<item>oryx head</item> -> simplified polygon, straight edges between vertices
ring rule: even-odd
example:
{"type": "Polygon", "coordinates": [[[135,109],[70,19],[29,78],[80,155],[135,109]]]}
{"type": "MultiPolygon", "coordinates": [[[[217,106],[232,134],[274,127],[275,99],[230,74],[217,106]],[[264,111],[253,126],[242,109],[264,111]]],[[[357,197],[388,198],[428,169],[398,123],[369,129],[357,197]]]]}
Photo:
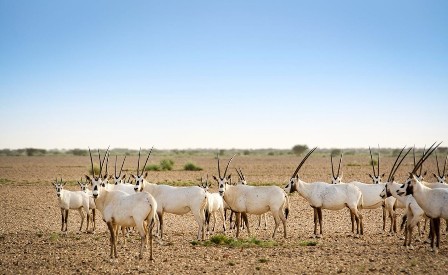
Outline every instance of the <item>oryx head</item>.
{"type": "Polygon", "coordinates": [[[208,173],[205,179],[202,176],[201,179],[201,184],[198,184],[198,186],[202,188],[207,192],[208,192],[208,191],[211,186],[211,185],[208,181],[208,173]]]}
{"type": "Polygon", "coordinates": [[[416,187],[418,187],[416,186],[422,183],[416,175],[417,172],[421,166],[428,158],[437,148],[442,142],[438,143],[434,148],[435,143],[429,148],[427,152],[423,154],[419,161],[414,165],[414,169],[409,173],[409,177],[407,181],[401,186],[398,194],[401,195],[413,195],[416,187]]]}
{"type": "Polygon", "coordinates": [[[290,178],[289,182],[288,183],[284,188],[285,192],[288,193],[293,193],[294,191],[298,191],[297,189],[297,185],[299,180],[299,176],[298,173],[302,166],[308,158],[317,148],[318,147],[315,147],[307,153],[307,154],[303,159],[298,166],[295,171],[290,178]]]}
{"type": "Polygon", "coordinates": [[[445,159],[442,174],[440,171],[438,160],[437,153],[435,153],[437,168],[438,174],[433,173],[433,175],[436,179],[438,183],[441,183],[446,184],[446,180],[445,175],[446,165],[448,157],[448,154],[445,159]]]}
{"type": "Polygon", "coordinates": [[[135,184],[134,189],[136,192],[141,191],[142,192],[144,179],[148,176],[148,172],[147,171],[145,172],[146,165],[149,158],[153,149],[153,147],[152,147],[149,152],[146,160],[143,167],[140,172],[140,161],[141,149],[140,147],[138,161],[137,171],[136,175],[131,175],[135,180],[136,181],[135,184]]]}
{"type": "Polygon", "coordinates": [[[81,177],[80,181],[77,182],[81,189],[81,191],[86,192],[87,192],[87,188],[88,182],[86,181],[87,182],[83,182],[83,178],[81,177]]]}
{"type": "Polygon", "coordinates": [[[58,182],[57,177],[55,181],[55,182],[52,183],[55,188],[56,192],[58,197],[60,197],[63,189],[63,187],[66,183],[67,182],[63,182],[62,179],[58,182]]]}
{"type": "Polygon", "coordinates": [[[381,176],[380,174],[380,149],[378,144],[378,149],[377,172],[375,172],[375,170],[374,163],[370,146],[369,147],[370,156],[371,160],[371,163],[373,174],[372,176],[369,172],[368,176],[372,179],[374,185],[375,184],[379,184],[384,176],[385,176],[384,172],[381,176]]]}
{"type": "Polygon", "coordinates": [[[105,160],[108,155],[109,146],[106,151],[102,161],[100,155],[99,151],[98,149],[98,153],[100,168],[99,175],[95,177],[95,173],[94,169],[92,156],[90,148],[89,147],[89,152],[91,163],[92,174],[92,178],[91,178],[87,175],[85,175],[86,179],[91,182],[92,186],[92,194],[94,198],[98,197],[100,191],[100,187],[104,187],[105,178],[108,176],[106,175],[103,176],[102,171],[103,165],[105,160]]]}
{"type": "Polygon", "coordinates": [[[340,169],[342,158],[342,152],[340,158],[339,162],[337,174],[335,175],[334,171],[333,158],[332,154],[330,154],[331,163],[332,169],[332,175],[331,184],[337,184],[341,183],[343,175],[339,176],[340,174],[340,169]]]}
{"type": "Polygon", "coordinates": [[[126,155],[125,155],[123,160],[118,176],[117,173],[117,156],[116,156],[114,168],[114,173],[113,177],[111,174],[109,178],[113,179],[114,181],[114,185],[116,185],[124,183],[124,180],[126,176],[125,174],[123,175],[121,175],[124,164],[126,159],[126,155]]]}
{"type": "Polygon", "coordinates": [[[238,184],[243,185],[247,185],[247,181],[240,167],[239,170],[236,168],[234,169],[236,170],[239,177],[239,182],[235,183],[238,185],[238,184]]]}
{"type": "Polygon", "coordinates": [[[218,191],[221,196],[224,196],[224,193],[226,189],[228,182],[231,178],[231,174],[226,177],[227,170],[232,160],[235,156],[235,155],[230,159],[227,165],[223,176],[221,176],[219,154],[217,154],[218,168],[218,178],[215,176],[212,177],[217,181],[218,185],[218,191]]]}

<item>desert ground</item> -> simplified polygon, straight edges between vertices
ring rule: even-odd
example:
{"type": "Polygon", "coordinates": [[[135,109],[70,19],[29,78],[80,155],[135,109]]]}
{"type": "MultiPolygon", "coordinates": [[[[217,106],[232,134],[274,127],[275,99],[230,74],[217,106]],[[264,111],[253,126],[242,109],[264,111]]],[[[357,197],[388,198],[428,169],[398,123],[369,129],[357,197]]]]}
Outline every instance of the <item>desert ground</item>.
{"type": "MultiPolygon", "coordinates": [[[[180,216],[165,214],[165,234],[163,240],[154,242],[155,261],[149,261],[149,251],[145,251],[144,258],[139,261],[138,254],[140,240],[136,234],[131,234],[126,245],[118,244],[118,259],[110,260],[109,255],[109,234],[100,214],[97,214],[97,230],[92,234],[78,231],[80,220],[77,211],[69,211],[68,234],[60,234],[60,212],[55,191],[51,183],[57,177],[67,181],[66,190],[80,190],[75,182],[88,172],[90,162],[88,157],[74,156],[56,156],[24,157],[0,157],[0,274],[132,273],[171,274],[196,274],[200,273],[239,274],[263,273],[273,274],[347,273],[351,274],[368,273],[380,273],[445,274],[448,261],[448,244],[443,221],[441,247],[438,254],[430,253],[429,245],[422,242],[414,242],[414,250],[406,249],[402,246],[401,232],[393,236],[382,230],[382,209],[362,210],[365,228],[364,236],[357,238],[350,235],[350,219],[348,210],[334,211],[323,210],[323,238],[313,239],[313,211],[303,198],[296,193],[290,195],[291,212],[287,222],[287,238],[283,239],[282,227],[269,247],[252,246],[235,248],[224,245],[195,245],[197,226],[191,214],[180,216]],[[314,242],[315,246],[306,245],[314,242]]],[[[229,168],[233,178],[237,177],[234,167],[242,168],[249,183],[284,186],[301,158],[293,155],[275,156],[248,156],[236,156],[229,168]]],[[[172,171],[150,171],[147,180],[151,182],[174,185],[197,184],[201,176],[217,174],[216,158],[208,156],[171,156],[175,163],[172,171]],[[203,171],[183,171],[183,165],[191,161],[202,167],[203,171]]],[[[346,182],[354,180],[371,182],[367,174],[372,172],[368,155],[344,156],[342,171],[346,182]]],[[[312,156],[299,173],[304,181],[329,181],[331,172],[329,157],[317,154],[312,156]]],[[[250,216],[251,236],[261,240],[269,241],[273,230],[273,218],[268,216],[268,229],[257,229],[256,217],[250,216]]],[[[408,157],[397,172],[396,180],[404,180],[412,167],[412,158],[408,157]]],[[[395,158],[384,156],[381,162],[381,173],[386,173],[386,179],[395,158]]],[[[137,157],[128,157],[124,169],[126,174],[135,173],[137,157]]],[[[433,180],[432,173],[436,171],[435,162],[432,157],[425,165],[428,180],[433,180]]],[[[163,157],[153,156],[148,163],[158,163],[163,157]]],[[[222,168],[231,156],[222,156],[222,168]]],[[[240,238],[249,239],[246,231],[242,231],[240,238]]],[[[234,230],[223,233],[234,238],[234,230]]],[[[217,226],[217,233],[223,234],[221,227],[217,226]]],[[[211,191],[217,191],[215,182],[211,191]]],[[[113,172],[113,166],[109,166],[109,172],[113,172]]],[[[390,225],[388,219],[387,232],[390,225]]]]}

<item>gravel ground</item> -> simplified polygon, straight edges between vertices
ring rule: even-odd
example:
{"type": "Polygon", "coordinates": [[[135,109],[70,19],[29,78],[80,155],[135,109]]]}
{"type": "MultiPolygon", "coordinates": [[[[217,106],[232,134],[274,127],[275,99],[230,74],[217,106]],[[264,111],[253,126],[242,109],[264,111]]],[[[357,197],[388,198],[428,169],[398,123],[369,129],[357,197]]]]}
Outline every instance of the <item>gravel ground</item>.
{"type": "MultiPolygon", "coordinates": [[[[382,209],[363,210],[365,229],[365,235],[355,239],[350,233],[350,220],[348,210],[336,211],[323,210],[324,226],[323,238],[312,239],[313,223],[313,210],[299,194],[290,195],[291,210],[287,225],[288,238],[283,240],[282,227],[275,239],[276,244],[271,247],[256,247],[234,248],[221,245],[213,246],[192,245],[191,241],[195,240],[197,226],[191,214],[180,216],[165,214],[165,235],[163,241],[156,241],[154,247],[155,261],[149,261],[149,252],[145,251],[144,260],[138,260],[139,238],[136,234],[131,234],[126,245],[118,244],[119,259],[109,260],[109,234],[99,213],[97,217],[97,229],[94,234],[78,233],[80,219],[77,211],[70,211],[67,235],[60,234],[60,213],[55,192],[50,183],[56,176],[72,182],[81,177],[86,171],[89,164],[87,157],[56,156],[52,157],[0,157],[0,190],[2,197],[0,204],[0,274],[34,273],[152,273],[156,274],[191,273],[235,273],[239,274],[256,273],[292,273],[296,274],[315,273],[414,273],[445,274],[448,261],[448,248],[444,229],[439,254],[429,252],[429,245],[421,242],[414,242],[414,250],[405,249],[402,245],[401,234],[391,235],[382,231],[382,209]],[[308,241],[317,241],[317,246],[305,246],[308,241]]],[[[292,156],[259,157],[245,156],[235,158],[233,167],[242,167],[249,181],[265,184],[283,185],[299,160],[292,156]]],[[[149,181],[168,183],[196,182],[201,175],[216,173],[216,160],[206,157],[175,157],[175,171],[150,173],[149,181]],[[205,171],[195,172],[179,171],[184,163],[191,160],[202,167],[205,171]]],[[[329,179],[330,167],[328,158],[314,157],[302,169],[302,178],[308,181],[329,179]]],[[[356,179],[368,181],[366,173],[371,172],[367,157],[349,156],[345,161],[344,174],[348,181],[356,179]]],[[[252,236],[262,240],[271,240],[273,217],[268,217],[268,229],[257,229],[256,217],[250,216],[252,236]]],[[[131,157],[125,166],[125,170],[132,169],[137,160],[131,157]]],[[[397,177],[403,178],[411,164],[412,160],[398,173],[397,177]]],[[[383,166],[389,168],[393,159],[385,158],[383,166]]],[[[77,186],[68,184],[67,189],[78,190],[77,186]]],[[[248,239],[247,231],[242,231],[241,238],[248,239]]],[[[225,232],[230,238],[236,232],[225,232]]],[[[157,163],[160,159],[155,158],[151,163],[157,163]]],[[[434,168],[431,162],[428,168],[434,168]]]]}

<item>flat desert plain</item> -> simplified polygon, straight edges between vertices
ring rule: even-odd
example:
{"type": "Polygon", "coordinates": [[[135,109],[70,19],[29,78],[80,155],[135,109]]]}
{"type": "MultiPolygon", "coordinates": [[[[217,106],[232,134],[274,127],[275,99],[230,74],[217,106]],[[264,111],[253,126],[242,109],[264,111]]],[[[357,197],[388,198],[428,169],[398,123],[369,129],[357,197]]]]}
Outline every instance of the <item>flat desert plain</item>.
{"type": "MultiPolygon", "coordinates": [[[[154,244],[155,261],[149,261],[149,251],[145,251],[144,259],[138,260],[139,238],[135,233],[130,235],[126,245],[118,244],[118,259],[110,260],[109,255],[109,234],[100,214],[97,214],[97,228],[94,234],[78,233],[80,219],[77,211],[70,211],[67,235],[60,234],[60,211],[56,194],[51,182],[57,177],[67,181],[66,190],[80,190],[75,181],[88,172],[90,165],[89,157],[65,156],[45,156],[41,157],[0,157],[0,274],[109,273],[194,274],[202,273],[237,274],[263,273],[269,274],[354,273],[411,273],[446,274],[448,261],[448,243],[443,220],[441,247],[438,254],[429,251],[429,245],[422,242],[414,242],[414,250],[403,248],[402,232],[392,236],[382,230],[382,209],[362,210],[365,228],[364,236],[355,239],[350,233],[350,219],[348,209],[337,211],[323,210],[323,238],[313,239],[313,210],[301,196],[296,193],[290,195],[291,210],[287,223],[287,239],[283,238],[282,227],[273,241],[262,247],[255,245],[236,247],[221,245],[195,243],[197,226],[191,213],[183,216],[165,214],[165,236],[154,244]]],[[[236,156],[228,171],[236,179],[235,167],[241,168],[249,182],[255,184],[284,186],[300,160],[298,156],[248,156],[236,156]]],[[[218,174],[216,159],[209,156],[183,156],[161,157],[153,156],[148,163],[157,164],[161,159],[170,158],[175,162],[173,171],[149,172],[148,181],[157,183],[174,185],[197,184],[201,176],[218,174]],[[186,162],[192,162],[203,168],[203,171],[182,171],[186,162]]],[[[306,181],[329,181],[331,173],[330,157],[317,154],[311,156],[300,172],[301,178],[306,181]]],[[[371,182],[366,173],[371,173],[368,155],[344,156],[342,171],[346,182],[355,180],[371,182]]],[[[257,228],[257,217],[250,216],[251,237],[264,241],[270,241],[273,228],[273,219],[268,215],[268,229],[257,228]]],[[[412,167],[412,157],[408,157],[397,172],[396,180],[404,180],[412,167]]],[[[135,173],[137,158],[128,156],[124,168],[126,174],[135,173]]],[[[388,174],[393,162],[393,157],[384,156],[381,161],[381,173],[388,174]]],[[[435,160],[430,158],[423,169],[428,170],[428,180],[434,180],[429,175],[436,171],[435,160]]],[[[234,237],[235,231],[222,232],[221,226],[217,226],[216,234],[225,234],[229,237],[234,237]]],[[[245,230],[239,237],[245,240],[250,238],[245,230]]],[[[222,168],[231,156],[222,156],[222,168]]],[[[398,208],[399,224],[404,210],[398,208]]],[[[109,162],[109,172],[113,172],[113,166],[109,162]]],[[[211,191],[217,191],[215,182],[211,191]]],[[[387,220],[387,232],[391,225],[387,220]]]]}

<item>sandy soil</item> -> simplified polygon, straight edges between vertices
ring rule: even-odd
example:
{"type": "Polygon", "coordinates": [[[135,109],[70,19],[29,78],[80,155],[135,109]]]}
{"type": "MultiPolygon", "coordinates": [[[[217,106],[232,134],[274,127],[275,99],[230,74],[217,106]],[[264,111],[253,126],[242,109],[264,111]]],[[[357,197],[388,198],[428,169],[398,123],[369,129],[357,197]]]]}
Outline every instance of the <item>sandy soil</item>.
{"type": "MultiPolygon", "coordinates": [[[[298,194],[291,195],[291,210],[287,225],[288,239],[283,239],[281,230],[275,239],[277,245],[273,247],[232,248],[224,246],[195,246],[190,243],[195,239],[197,228],[192,215],[178,216],[166,214],[165,219],[166,233],[162,243],[154,243],[155,261],[150,262],[148,250],[142,260],[138,260],[139,238],[134,234],[129,237],[126,246],[118,245],[119,259],[109,260],[109,235],[99,213],[97,217],[97,229],[94,234],[78,233],[80,218],[76,211],[70,212],[67,236],[60,234],[60,213],[55,192],[50,183],[57,176],[70,182],[66,189],[79,190],[74,182],[85,174],[90,163],[87,157],[58,156],[48,157],[0,157],[0,274],[34,273],[152,273],[156,274],[191,273],[283,273],[305,274],[310,273],[416,273],[445,274],[448,261],[448,248],[444,229],[441,247],[437,255],[429,251],[429,246],[421,242],[414,242],[414,251],[403,248],[400,236],[392,236],[382,231],[382,210],[364,210],[365,235],[359,239],[351,236],[348,210],[338,211],[323,211],[324,221],[324,236],[320,239],[311,239],[313,227],[313,210],[298,194]],[[309,240],[317,241],[317,246],[303,246],[303,242],[309,240]]],[[[264,184],[277,184],[283,187],[300,159],[293,156],[238,156],[232,164],[231,171],[235,177],[234,167],[241,167],[249,181],[264,184]]],[[[175,163],[174,171],[149,173],[148,181],[173,184],[188,182],[197,182],[200,177],[207,174],[216,174],[216,160],[209,157],[178,157],[173,159],[175,163]],[[180,171],[187,161],[192,161],[204,168],[204,171],[194,172],[180,171]]],[[[331,170],[328,158],[316,155],[302,168],[301,177],[307,181],[328,181],[331,170]]],[[[344,160],[344,179],[368,181],[367,175],[371,170],[366,156],[347,156],[344,160]]],[[[256,217],[250,217],[252,236],[264,240],[269,240],[272,233],[273,219],[268,217],[268,230],[257,229],[256,217]]],[[[397,174],[397,179],[403,179],[412,165],[412,160],[408,159],[397,174]]],[[[125,165],[128,174],[135,169],[136,159],[131,157],[125,165]]],[[[393,161],[391,157],[380,162],[386,175],[393,161]]],[[[428,172],[435,171],[435,164],[431,162],[427,164],[428,172]]],[[[150,163],[157,163],[161,158],[153,158],[150,163]]],[[[244,230],[240,237],[249,238],[244,230]]],[[[234,236],[234,232],[225,232],[229,236],[234,236]]]]}

